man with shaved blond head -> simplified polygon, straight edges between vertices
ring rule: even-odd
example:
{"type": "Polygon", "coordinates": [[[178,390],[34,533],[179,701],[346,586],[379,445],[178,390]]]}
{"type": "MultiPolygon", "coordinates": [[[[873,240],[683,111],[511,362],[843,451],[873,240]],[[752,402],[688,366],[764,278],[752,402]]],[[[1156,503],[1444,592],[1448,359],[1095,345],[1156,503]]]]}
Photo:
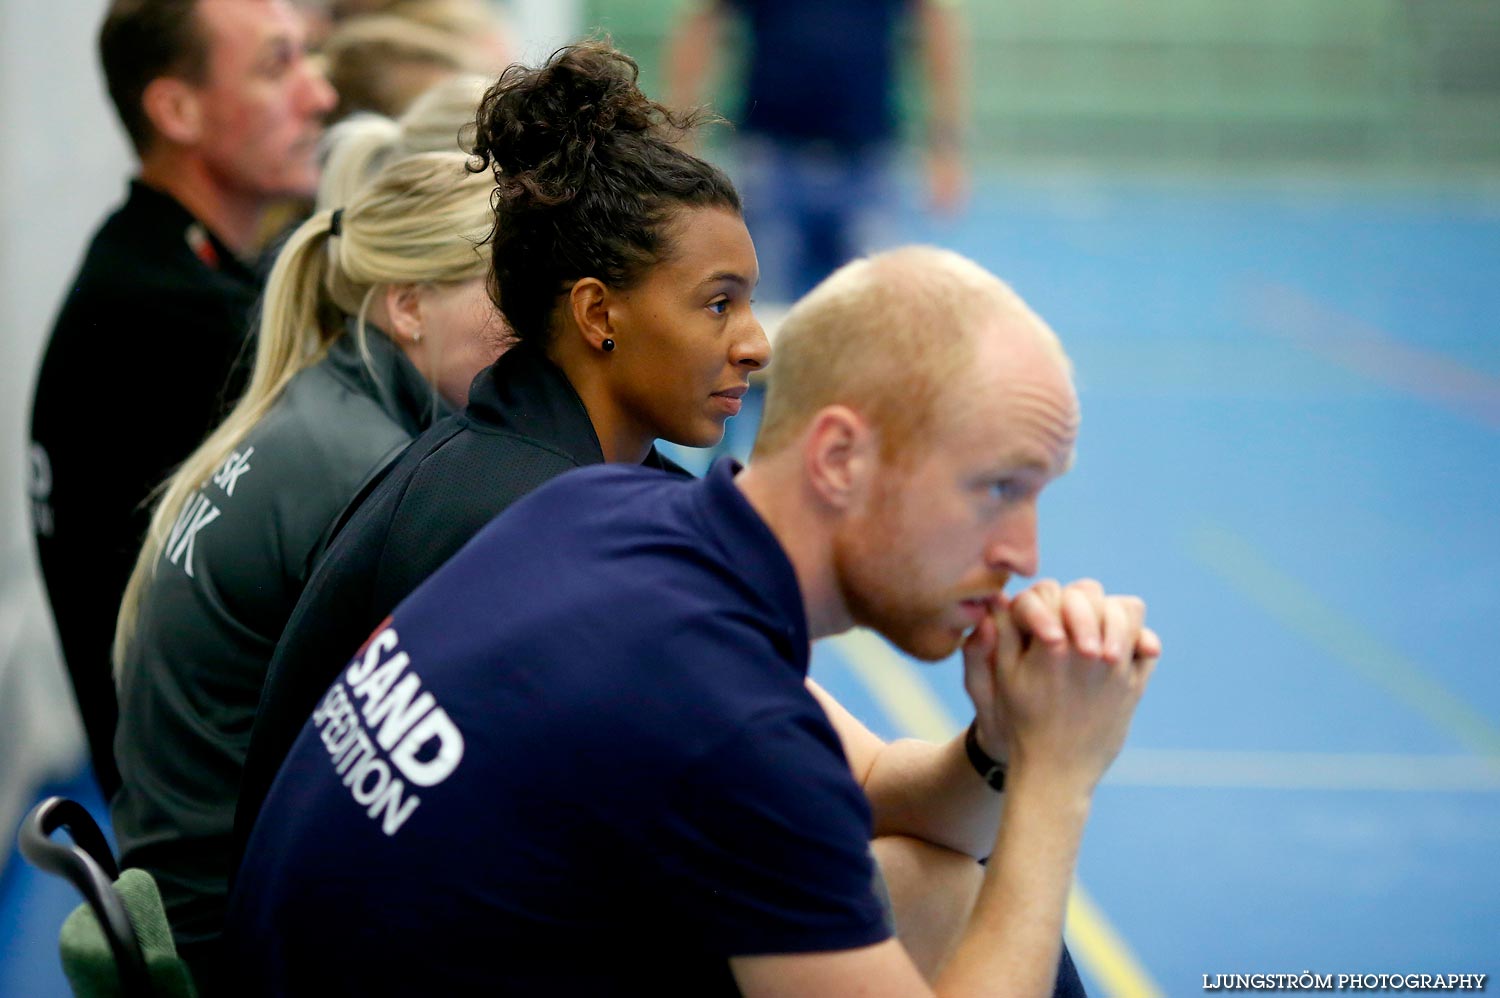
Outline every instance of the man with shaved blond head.
{"type": "Polygon", "coordinates": [[[464,993],[478,986],[515,994],[823,996],[1048,996],[1057,980],[1064,908],[1094,787],[1117,753],[1161,649],[1139,598],[1107,595],[1097,582],[1039,582],[1013,598],[1003,592],[1011,576],[1037,573],[1037,497],[1071,463],[1079,418],[1068,362],[1055,336],[1007,286],[972,262],[943,250],[909,247],[844,266],[786,316],[762,436],[747,467],[721,460],[701,482],[619,464],[570,471],[509,508],[396,609],[329,690],[288,758],[249,845],[260,862],[254,891],[240,895],[241,954],[272,989],[294,993],[298,967],[338,966],[341,986],[367,994],[464,993]],[[961,647],[974,724],[951,744],[880,743],[807,680],[810,639],[869,626],[915,657],[937,661],[961,647]],[[897,896],[895,935],[873,887],[872,838],[907,835],[969,856],[974,888],[942,945],[909,939],[897,896]],[[354,761],[347,739],[367,724],[372,753],[354,761]]]}
{"type": "Polygon", "coordinates": [[[905,447],[925,429],[942,388],[962,379],[971,367],[975,337],[986,327],[1001,321],[1047,350],[1067,374],[1072,369],[1054,333],[1007,285],[972,261],[948,251],[917,245],[855,262],[837,271],[800,301],[777,337],[777,375],[756,442],[757,454],[780,449],[815,411],[832,403],[859,398],[861,410],[882,429],[886,445],[914,457],[920,446],[905,447]]]}

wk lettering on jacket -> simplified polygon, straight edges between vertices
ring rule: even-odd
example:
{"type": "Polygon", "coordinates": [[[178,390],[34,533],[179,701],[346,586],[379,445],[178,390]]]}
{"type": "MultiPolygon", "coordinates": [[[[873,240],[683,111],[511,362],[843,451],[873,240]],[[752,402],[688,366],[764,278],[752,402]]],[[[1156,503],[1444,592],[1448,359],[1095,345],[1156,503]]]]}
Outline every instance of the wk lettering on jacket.
{"type": "MultiPolygon", "coordinates": [[[[192,558],[197,534],[220,516],[223,511],[206,495],[206,485],[180,511],[172,528],[164,553],[170,563],[181,566],[189,577],[195,577],[192,558]]],[[[233,451],[210,481],[228,496],[232,496],[236,484],[241,477],[252,469],[249,460],[255,449],[252,445],[243,452],[233,451]]]]}
{"type": "Polygon", "coordinates": [[[183,568],[189,577],[193,577],[193,553],[197,534],[222,514],[200,491],[181,510],[171,531],[165,551],[170,562],[183,568]]]}

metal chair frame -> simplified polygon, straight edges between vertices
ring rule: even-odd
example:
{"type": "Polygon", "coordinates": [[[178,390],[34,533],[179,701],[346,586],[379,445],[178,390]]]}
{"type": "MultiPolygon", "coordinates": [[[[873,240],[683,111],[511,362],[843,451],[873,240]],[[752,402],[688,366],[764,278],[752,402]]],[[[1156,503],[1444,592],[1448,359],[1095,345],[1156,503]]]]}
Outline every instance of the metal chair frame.
{"type": "Polygon", "coordinates": [[[110,946],[124,995],[128,998],[150,998],[152,989],[143,952],[123,900],[113,884],[120,872],[109,844],[92,816],[77,801],[53,796],[37,804],[24,819],[18,837],[19,850],[28,861],[40,869],[71,881],[93,911],[110,946]],[[66,829],[73,841],[69,844],[54,840],[53,833],[59,828],[66,829]]]}

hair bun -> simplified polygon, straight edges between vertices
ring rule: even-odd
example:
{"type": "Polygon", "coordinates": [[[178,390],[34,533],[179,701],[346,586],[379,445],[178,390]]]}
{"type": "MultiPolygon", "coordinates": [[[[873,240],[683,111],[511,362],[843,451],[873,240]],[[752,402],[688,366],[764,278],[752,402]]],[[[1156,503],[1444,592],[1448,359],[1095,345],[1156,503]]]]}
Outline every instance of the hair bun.
{"type": "Polygon", "coordinates": [[[588,41],[559,49],[538,69],[513,64],[484,95],[478,110],[475,149],[485,166],[493,168],[503,196],[549,206],[574,198],[588,171],[628,152],[617,148],[621,138],[640,134],[669,140],[696,125],[699,115],[677,115],[645,95],[638,87],[639,68],[633,59],[603,41],[588,41]]]}

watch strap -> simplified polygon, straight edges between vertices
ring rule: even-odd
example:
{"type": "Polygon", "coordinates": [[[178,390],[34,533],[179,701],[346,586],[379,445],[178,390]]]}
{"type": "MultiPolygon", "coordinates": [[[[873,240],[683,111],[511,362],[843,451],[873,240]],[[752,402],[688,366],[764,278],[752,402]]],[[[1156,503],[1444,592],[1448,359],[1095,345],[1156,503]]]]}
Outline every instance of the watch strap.
{"type": "Polygon", "coordinates": [[[972,766],[982,779],[996,792],[1001,792],[1004,788],[1006,769],[1005,763],[991,758],[979,744],[977,734],[977,719],[968,727],[964,741],[966,754],[972,766]]]}

